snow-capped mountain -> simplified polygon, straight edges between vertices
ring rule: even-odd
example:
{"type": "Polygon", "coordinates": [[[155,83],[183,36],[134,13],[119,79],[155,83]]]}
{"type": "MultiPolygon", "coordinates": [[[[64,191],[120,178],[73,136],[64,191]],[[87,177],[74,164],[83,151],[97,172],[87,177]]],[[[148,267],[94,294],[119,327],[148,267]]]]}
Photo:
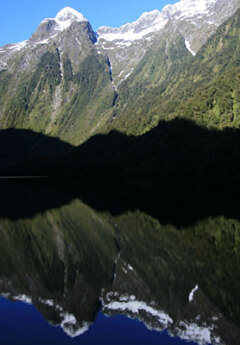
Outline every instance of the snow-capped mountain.
{"type": "Polygon", "coordinates": [[[153,10],[155,11],[147,12],[143,13],[137,21],[130,23],[124,25],[119,28],[114,28],[103,26],[98,29],[99,38],[103,40],[110,41],[122,41],[121,43],[117,42],[118,45],[122,45],[129,46],[133,42],[137,40],[141,39],[149,34],[162,29],[169,19],[162,13],[157,10],[153,10]]]}
{"type": "Polygon", "coordinates": [[[67,7],[58,12],[55,18],[47,18],[43,20],[41,24],[48,24],[48,28],[52,28],[53,27],[55,34],[56,35],[59,31],[63,31],[69,27],[73,22],[86,22],[88,21],[82,14],[75,10],[69,7],[67,7]]]}
{"type": "Polygon", "coordinates": [[[29,66],[32,69],[37,61],[40,54],[49,49],[49,47],[55,44],[61,54],[65,49],[72,56],[73,64],[78,59],[81,60],[81,51],[88,49],[84,45],[84,41],[89,40],[93,43],[95,42],[96,38],[91,26],[85,17],[80,13],[73,9],[66,7],[57,14],[55,18],[47,18],[41,22],[36,31],[30,38],[31,39],[15,44],[4,45],[0,50],[0,68],[12,70],[14,68],[11,59],[21,55],[25,57],[21,60],[26,60],[21,64],[22,72],[29,66]],[[31,55],[33,51],[38,53],[37,59],[31,55]],[[71,38],[66,37],[67,33],[71,29],[71,38]]]}
{"type": "MultiPolygon", "coordinates": [[[[69,7],[64,8],[57,14],[55,18],[47,18],[41,22],[36,31],[30,39],[16,44],[10,44],[6,45],[0,49],[0,69],[11,68],[11,62],[8,64],[9,59],[18,53],[24,51],[27,53],[38,46],[42,47],[54,43],[59,44],[68,29],[77,23],[88,27],[93,44],[97,41],[96,46],[98,52],[108,55],[110,60],[114,79],[117,85],[123,80],[127,78],[133,70],[157,37],[166,36],[167,40],[180,34],[184,36],[187,49],[194,55],[199,49],[209,36],[213,34],[218,26],[226,19],[232,15],[240,5],[239,0],[231,0],[227,2],[224,0],[181,0],[173,5],[166,5],[161,12],[157,9],[152,11],[143,13],[135,22],[126,24],[118,28],[113,28],[105,26],[100,27],[95,34],[84,15],[69,7]]],[[[82,31],[78,28],[72,34],[71,38],[77,46],[81,45],[82,31]]],[[[70,49],[69,54],[75,46],[71,45],[70,49]]]]}
{"type": "Polygon", "coordinates": [[[239,0],[231,0],[227,2],[224,0],[181,0],[173,5],[166,5],[161,12],[156,10],[142,14],[139,19],[132,23],[126,24],[118,28],[113,28],[105,26],[100,27],[97,32],[99,36],[98,45],[101,52],[107,52],[111,60],[113,71],[113,77],[117,86],[130,75],[138,63],[155,40],[163,39],[168,41],[175,40],[177,35],[182,35],[185,39],[185,46],[193,56],[212,34],[216,31],[217,27],[233,14],[240,5],[239,0]]]}
{"type": "MultiPolygon", "coordinates": [[[[0,128],[18,127],[23,128],[28,128],[59,137],[77,145],[110,124],[114,118],[114,107],[121,92],[120,87],[125,79],[132,80],[129,85],[132,90],[138,85],[156,86],[163,82],[172,64],[176,62],[180,65],[186,57],[194,56],[207,40],[211,36],[215,33],[218,27],[240,7],[240,0],[182,0],[172,5],[165,6],[161,12],[156,10],[142,14],[139,19],[132,23],[126,24],[118,28],[101,27],[95,32],[87,19],[80,13],[73,9],[66,7],[57,14],[55,18],[48,18],[42,21],[29,40],[15,44],[9,44],[0,48],[0,97],[0,128]]],[[[124,99],[123,104],[128,104],[124,99]]]]}
{"type": "Polygon", "coordinates": [[[158,10],[154,10],[150,12],[146,12],[141,15],[139,19],[132,23],[126,24],[118,28],[105,27],[105,26],[99,28],[98,31],[100,38],[107,41],[123,41],[116,44],[120,45],[124,45],[128,46],[134,41],[141,39],[146,36],[155,32],[162,30],[167,23],[172,20],[179,21],[187,19],[189,20],[206,16],[212,11],[212,8],[217,1],[218,0],[182,0],[173,5],[168,5],[163,8],[162,13],[158,10]]]}
{"type": "MultiPolygon", "coordinates": [[[[88,21],[82,14],[75,10],[69,7],[65,7],[59,12],[58,13],[55,18],[55,21],[60,25],[63,23],[65,23],[64,28],[66,28],[66,22],[69,22],[69,26],[73,21],[80,21],[78,22],[84,21],[88,21]]],[[[63,30],[63,27],[62,28],[63,30]]]]}
{"type": "MultiPolygon", "coordinates": [[[[16,44],[6,45],[0,49],[0,68],[3,72],[2,76],[8,74],[8,88],[5,88],[6,94],[0,99],[1,106],[0,117],[4,118],[0,122],[0,127],[15,127],[19,119],[19,114],[22,114],[21,126],[28,127],[30,117],[34,129],[50,134],[60,136],[55,131],[59,126],[57,121],[63,122],[67,111],[70,117],[76,107],[80,107],[84,113],[82,118],[75,116],[75,120],[67,123],[73,128],[82,128],[82,134],[78,133],[82,138],[87,134],[84,123],[91,114],[91,131],[99,123],[100,108],[105,110],[106,97],[111,105],[114,97],[114,91],[111,80],[108,62],[105,55],[99,55],[95,47],[96,35],[90,24],[83,15],[70,8],[65,8],[58,13],[55,18],[48,18],[42,21],[29,40],[16,44]],[[21,96],[23,89],[20,84],[26,85],[24,99],[31,103],[32,107],[25,106],[21,107],[21,102],[17,101],[21,96]],[[36,108],[42,107],[41,120],[39,119],[40,113],[36,108]],[[13,112],[18,114],[17,119],[12,116],[13,112]],[[28,107],[29,117],[25,116],[28,107]],[[32,115],[35,109],[38,115],[32,115]],[[99,101],[96,107],[96,97],[99,101]],[[76,125],[75,121],[82,122],[76,125]],[[65,106],[64,115],[62,110],[65,106]]],[[[69,133],[65,139],[69,141],[75,136],[68,131],[63,131],[69,133]]]]}

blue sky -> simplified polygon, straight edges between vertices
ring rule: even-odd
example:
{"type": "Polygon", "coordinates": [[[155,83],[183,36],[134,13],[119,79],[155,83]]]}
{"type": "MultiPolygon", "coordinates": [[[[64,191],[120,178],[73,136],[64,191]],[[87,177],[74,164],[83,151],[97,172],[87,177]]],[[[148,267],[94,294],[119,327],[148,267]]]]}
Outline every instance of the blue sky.
{"type": "Polygon", "coordinates": [[[56,13],[66,6],[72,7],[82,13],[91,23],[95,31],[100,25],[118,26],[136,20],[143,12],[155,9],[161,10],[167,3],[175,3],[177,0],[120,0],[116,1],[110,0],[41,0],[37,1],[31,0],[0,0],[0,46],[1,46],[7,43],[16,43],[28,39],[42,20],[48,17],[55,17],[56,13]]]}

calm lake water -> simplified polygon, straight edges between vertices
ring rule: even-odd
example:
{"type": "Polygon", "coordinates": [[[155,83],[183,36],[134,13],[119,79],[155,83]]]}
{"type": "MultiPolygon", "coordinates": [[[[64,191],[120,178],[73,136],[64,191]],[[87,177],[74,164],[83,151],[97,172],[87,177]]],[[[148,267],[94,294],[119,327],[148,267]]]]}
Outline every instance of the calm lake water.
{"type": "Polygon", "coordinates": [[[17,185],[12,182],[1,186],[0,221],[0,343],[5,345],[52,344],[120,344],[189,344],[214,345],[221,344],[232,345],[239,344],[240,334],[240,302],[239,298],[240,286],[240,222],[235,219],[228,219],[220,215],[195,220],[184,227],[176,225],[172,219],[163,222],[159,210],[159,218],[148,207],[148,211],[133,207],[125,209],[120,200],[112,200],[110,204],[103,200],[104,208],[99,206],[101,202],[95,200],[94,193],[88,198],[85,193],[74,193],[32,183],[27,186],[23,182],[17,185]]]}

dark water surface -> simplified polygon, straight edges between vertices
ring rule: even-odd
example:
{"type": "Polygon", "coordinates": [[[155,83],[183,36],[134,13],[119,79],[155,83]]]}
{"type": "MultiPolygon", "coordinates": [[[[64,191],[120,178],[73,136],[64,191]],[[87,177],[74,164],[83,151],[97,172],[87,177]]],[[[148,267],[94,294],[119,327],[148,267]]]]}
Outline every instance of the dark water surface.
{"type": "Polygon", "coordinates": [[[196,219],[188,224],[187,219],[183,219],[184,226],[177,225],[173,216],[162,221],[161,208],[158,216],[155,196],[153,213],[149,204],[145,207],[135,207],[131,196],[131,207],[126,207],[126,200],[114,195],[106,197],[93,189],[87,194],[85,189],[33,182],[28,183],[21,181],[1,183],[0,210],[0,334],[0,343],[5,345],[52,344],[167,344],[232,345],[239,344],[240,334],[240,224],[239,220],[218,215],[196,219]]]}

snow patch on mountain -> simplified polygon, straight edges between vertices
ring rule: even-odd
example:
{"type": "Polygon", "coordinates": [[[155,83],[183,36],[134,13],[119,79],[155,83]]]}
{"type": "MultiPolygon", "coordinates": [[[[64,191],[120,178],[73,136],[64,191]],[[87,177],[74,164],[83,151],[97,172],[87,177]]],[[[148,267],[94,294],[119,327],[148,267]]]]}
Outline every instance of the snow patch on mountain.
{"type": "Polygon", "coordinates": [[[144,37],[153,32],[161,30],[166,24],[168,20],[162,13],[157,10],[153,10],[155,11],[147,12],[143,13],[137,21],[130,23],[124,25],[119,28],[113,28],[105,26],[100,27],[97,32],[99,36],[99,38],[110,42],[115,41],[123,41],[129,45],[132,41],[140,40],[144,37]]]}
{"type": "Polygon", "coordinates": [[[48,38],[49,39],[45,39],[36,43],[37,45],[41,44],[45,45],[43,44],[48,44],[50,39],[48,38]]]}
{"type": "Polygon", "coordinates": [[[191,48],[190,42],[187,40],[185,40],[185,45],[186,47],[193,56],[197,55],[196,54],[191,48]]]}
{"type": "Polygon", "coordinates": [[[134,69],[132,68],[129,73],[128,72],[125,76],[120,82],[127,79],[132,73],[134,69]]]}
{"type": "Polygon", "coordinates": [[[27,44],[28,41],[25,40],[25,41],[15,44],[13,44],[6,48],[13,51],[19,51],[23,49],[27,44]]]}

